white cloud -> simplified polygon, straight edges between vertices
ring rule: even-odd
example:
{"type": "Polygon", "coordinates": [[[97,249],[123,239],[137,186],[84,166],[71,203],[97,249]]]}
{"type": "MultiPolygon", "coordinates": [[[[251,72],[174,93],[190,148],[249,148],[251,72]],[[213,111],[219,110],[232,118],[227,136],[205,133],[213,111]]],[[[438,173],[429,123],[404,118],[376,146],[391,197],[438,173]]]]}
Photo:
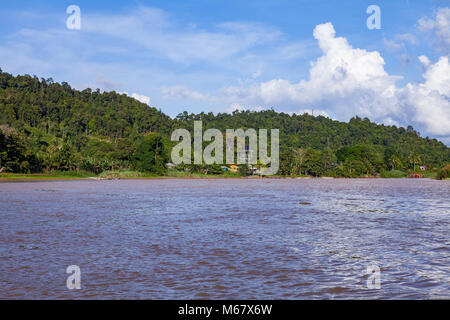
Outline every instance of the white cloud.
{"type": "Polygon", "coordinates": [[[148,105],[150,105],[150,98],[144,95],[139,94],[135,93],[134,93],[130,96],[133,98],[134,98],[139,101],[148,105]]]}
{"type": "MultiPolygon", "coordinates": [[[[183,23],[161,9],[139,6],[112,14],[92,11],[82,13],[82,28],[78,31],[67,30],[64,26],[65,16],[55,12],[36,13],[36,23],[31,27],[16,29],[0,39],[0,59],[3,69],[14,74],[27,73],[53,78],[58,81],[66,81],[78,89],[90,87],[106,90],[127,91],[138,90],[142,92],[154,90],[155,87],[171,86],[175,83],[185,85],[196,81],[197,85],[206,87],[221,86],[225,82],[229,83],[231,77],[249,77],[256,78],[262,75],[278,72],[283,68],[290,70],[289,60],[300,59],[313,55],[312,51],[308,50],[310,43],[301,41],[293,41],[277,28],[266,24],[246,21],[225,22],[205,27],[183,23]],[[98,74],[115,81],[120,78],[120,83],[98,80],[98,74]],[[210,79],[214,71],[214,80],[210,79]]],[[[152,93],[152,102],[164,103],[163,107],[178,108],[171,104],[175,101],[161,101],[156,94],[152,93]]]]}
{"type": "MultiPolygon", "coordinates": [[[[443,56],[434,65],[428,62],[425,73],[423,75],[425,82],[418,84],[409,84],[405,87],[406,95],[405,108],[410,107],[414,109],[413,119],[418,123],[423,124],[426,131],[428,133],[449,138],[450,134],[450,70],[449,57],[443,56]]],[[[421,58],[426,62],[428,60],[421,58]]]]}
{"type": "Polygon", "coordinates": [[[418,57],[419,61],[425,66],[423,67],[428,67],[430,64],[431,63],[429,59],[427,59],[429,58],[423,55],[422,55],[418,57]]]}
{"type": "Polygon", "coordinates": [[[445,96],[450,97],[450,71],[449,56],[443,56],[434,64],[428,63],[426,71],[423,76],[426,81],[420,86],[430,92],[434,90],[445,96]]]}
{"type": "Polygon", "coordinates": [[[335,30],[330,22],[316,26],[314,35],[323,53],[311,66],[308,79],[295,83],[282,79],[276,79],[245,87],[228,87],[223,92],[230,102],[241,105],[275,107],[282,110],[310,110],[314,108],[341,120],[346,120],[355,115],[368,117],[372,120],[388,124],[407,125],[412,122],[421,132],[445,137],[450,135],[450,69],[447,55],[443,56],[434,64],[425,56],[418,57],[425,67],[423,83],[409,84],[402,88],[396,87],[396,81],[401,77],[389,75],[384,69],[385,61],[377,51],[368,51],[352,47],[344,37],[335,37],[335,30]]]}
{"type": "Polygon", "coordinates": [[[246,108],[238,103],[233,103],[227,108],[226,112],[229,113],[233,113],[235,111],[241,111],[246,110],[246,108]]]}
{"type": "Polygon", "coordinates": [[[388,117],[384,119],[380,122],[388,126],[399,126],[398,122],[389,117],[388,117]]]}
{"type": "Polygon", "coordinates": [[[125,94],[135,99],[140,102],[144,103],[150,106],[150,98],[147,96],[135,93],[131,94],[131,95],[126,92],[120,92],[121,94],[125,94]]]}
{"type": "Polygon", "coordinates": [[[406,43],[413,44],[413,45],[418,44],[418,40],[417,40],[416,36],[410,33],[404,33],[402,34],[396,34],[394,38],[399,41],[402,41],[406,43]]]}
{"type": "Polygon", "coordinates": [[[92,34],[101,35],[123,40],[144,50],[149,51],[155,56],[167,58],[176,63],[191,64],[201,61],[214,62],[219,62],[247,51],[255,46],[270,43],[280,38],[281,32],[271,27],[256,23],[244,22],[229,22],[218,24],[210,32],[191,25],[189,27],[176,25],[171,17],[163,11],[155,8],[141,7],[126,14],[113,16],[107,15],[92,15],[87,17],[82,30],[92,34]]]}
{"type": "Polygon", "coordinates": [[[404,49],[406,44],[410,44],[414,45],[418,43],[417,37],[410,33],[406,33],[402,34],[397,34],[391,39],[383,38],[383,42],[385,47],[390,51],[395,51],[399,50],[404,49]]]}
{"type": "Polygon", "coordinates": [[[389,76],[384,69],[384,61],[378,52],[369,52],[359,49],[353,49],[343,37],[335,37],[335,31],[331,23],[316,26],[313,36],[317,39],[323,55],[311,64],[309,80],[302,80],[297,83],[292,83],[287,80],[276,79],[246,88],[238,87],[228,87],[223,93],[231,99],[244,104],[274,106],[299,110],[302,105],[307,109],[317,106],[321,109],[332,107],[341,117],[351,116],[355,113],[371,116],[374,112],[386,115],[392,110],[386,109],[387,102],[394,98],[395,81],[398,77],[389,76]]]}
{"type": "Polygon", "coordinates": [[[449,52],[450,46],[450,8],[439,8],[434,19],[424,18],[419,19],[418,23],[418,27],[420,31],[434,31],[439,41],[438,46],[449,52]]]}
{"type": "Polygon", "coordinates": [[[253,111],[262,111],[267,109],[261,106],[245,107],[241,105],[238,103],[233,103],[227,108],[226,112],[231,114],[232,113],[235,111],[242,111],[246,110],[253,111]]]}
{"type": "Polygon", "coordinates": [[[310,109],[302,109],[294,113],[301,115],[306,113],[307,114],[315,116],[320,116],[329,117],[329,115],[326,111],[322,110],[310,109]]]}
{"type": "Polygon", "coordinates": [[[390,51],[395,51],[399,50],[404,49],[404,45],[401,43],[396,42],[396,41],[384,38],[383,37],[383,42],[385,47],[390,51]]]}
{"type": "Polygon", "coordinates": [[[195,91],[189,89],[183,86],[174,86],[170,87],[163,87],[161,91],[162,91],[164,97],[167,98],[171,99],[188,100],[203,100],[205,101],[210,100],[213,98],[211,96],[195,91]]]}

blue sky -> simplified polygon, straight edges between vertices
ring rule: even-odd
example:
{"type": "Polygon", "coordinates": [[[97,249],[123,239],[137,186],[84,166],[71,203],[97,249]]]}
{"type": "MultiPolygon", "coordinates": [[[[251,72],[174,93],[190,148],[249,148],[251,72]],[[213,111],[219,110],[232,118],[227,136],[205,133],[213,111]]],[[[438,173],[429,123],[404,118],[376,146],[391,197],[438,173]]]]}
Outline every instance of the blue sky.
{"type": "Polygon", "coordinates": [[[355,115],[366,116],[377,122],[405,126],[411,124],[422,133],[450,143],[450,86],[448,61],[450,42],[450,2],[429,0],[365,1],[233,1],[19,1],[3,1],[0,13],[0,66],[4,71],[16,74],[30,74],[67,82],[79,90],[88,87],[125,92],[173,116],[185,110],[189,112],[230,112],[235,109],[259,110],[272,107],[278,111],[302,113],[311,111],[344,121],[355,115]],[[73,3],[81,8],[81,30],[68,30],[66,8],[73,3]],[[381,29],[369,30],[366,25],[368,5],[377,4],[381,10],[381,29]]]}

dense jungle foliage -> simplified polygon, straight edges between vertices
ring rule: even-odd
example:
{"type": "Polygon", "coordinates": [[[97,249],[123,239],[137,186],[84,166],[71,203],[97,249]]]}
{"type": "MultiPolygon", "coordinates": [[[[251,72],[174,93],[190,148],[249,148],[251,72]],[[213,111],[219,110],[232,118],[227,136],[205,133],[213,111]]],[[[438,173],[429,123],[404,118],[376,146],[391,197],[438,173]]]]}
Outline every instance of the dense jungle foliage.
{"type": "MultiPolygon", "coordinates": [[[[211,113],[190,114],[185,112],[172,119],[161,111],[140,102],[124,94],[87,89],[79,92],[66,83],[57,83],[50,79],[40,79],[35,76],[13,76],[0,70],[0,169],[6,172],[26,173],[30,172],[73,171],[83,170],[97,174],[107,170],[134,170],[164,175],[167,169],[166,163],[170,161],[170,150],[175,143],[169,140],[172,131],[178,128],[186,128],[192,132],[194,120],[202,120],[203,129],[216,128],[224,132],[229,128],[280,129],[280,175],[342,176],[347,177],[389,175],[398,172],[417,171],[420,166],[438,170],[450,162],[450,148],[435,139],[424,138],[410,126],[406,128],[381,125],[356,117],[346,123],[319,116],[280,113],[270,110],[256,112],[242,111],[215,114],[211,113]]],[[[220,165],[184,165],[184,170],[221,174],[220,165]]]]}

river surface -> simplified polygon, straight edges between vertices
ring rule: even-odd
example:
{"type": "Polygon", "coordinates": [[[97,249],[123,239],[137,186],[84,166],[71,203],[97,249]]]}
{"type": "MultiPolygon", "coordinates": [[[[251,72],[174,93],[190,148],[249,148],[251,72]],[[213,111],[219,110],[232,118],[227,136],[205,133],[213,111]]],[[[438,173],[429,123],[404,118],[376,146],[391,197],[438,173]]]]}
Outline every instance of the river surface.
{"type": "Polygon", "coordinates": [[[421,179],[214,179],[156,179],[152,180],[79,181],[0,183],[0,299],[343,299],[450,299],[450,182],[421,179]],[[81,289],[68,290],[66,268],[76,264],[81,270],[81,289]],[[372,273],[366,273],[370,265],[372,273]]]}

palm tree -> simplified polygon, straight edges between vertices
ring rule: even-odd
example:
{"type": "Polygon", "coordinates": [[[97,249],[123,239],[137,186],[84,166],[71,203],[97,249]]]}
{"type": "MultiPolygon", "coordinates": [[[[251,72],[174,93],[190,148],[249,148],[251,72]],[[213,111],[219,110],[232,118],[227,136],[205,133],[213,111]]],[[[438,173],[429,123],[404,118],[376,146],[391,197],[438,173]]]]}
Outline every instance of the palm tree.
{"type": "Polygon", "coordinates": [[[421,162],[421,160],[420,156],[416,153],[412,153],[408,158],[409,162],[413,164],[413,171],[415,171],[416,166],[416,162],[417,163],[421,162]]]}
{"type": "Polygon", "coordinates": [[[390,158],[389,160],[389,164],[390,164],[392,170],[393,170],[398,167],[401,167],[402,163],[400,159],[397,155],[393,154],[390,158]]]}

